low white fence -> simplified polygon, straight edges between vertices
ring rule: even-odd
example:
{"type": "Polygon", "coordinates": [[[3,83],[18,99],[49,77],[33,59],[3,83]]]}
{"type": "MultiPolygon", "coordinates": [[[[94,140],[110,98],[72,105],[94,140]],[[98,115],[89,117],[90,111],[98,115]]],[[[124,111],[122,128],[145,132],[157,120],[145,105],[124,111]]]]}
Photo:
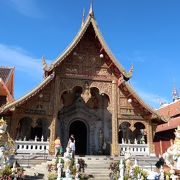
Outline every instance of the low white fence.
{"type": "Polygon", "coordinates": [[[131,155],[143,155],[141,156],[145,155],[149,155],[149,145],[147,144],[119,144],[120,154],[123,155],[127,152],[130,152],[131,155]]]}
{"type": "Polygon", "coordinates": [[[49,141],[38,141],[34,140],[33,142],[33,140],[29,141],[16,140],[15,143],[16,149],[16,153],[19,154],[49,154],[49,141]]]}

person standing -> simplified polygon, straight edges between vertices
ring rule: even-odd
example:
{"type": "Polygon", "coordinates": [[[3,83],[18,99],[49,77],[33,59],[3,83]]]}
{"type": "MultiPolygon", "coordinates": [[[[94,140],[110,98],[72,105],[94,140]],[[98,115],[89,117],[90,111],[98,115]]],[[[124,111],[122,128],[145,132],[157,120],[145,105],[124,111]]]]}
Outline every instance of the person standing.
{"type": "Polygon", "coordinates": [[[72,154],[72,158],[74,159],[75,153],[75,139],[72,137],[70,137],[70,141],[69,146],[71,150],[72,154]]]}
{"type": "Polygon", "coordinates": [[[61,144],[60,137],[57,137],[55,141],[54,140],[55,148],[55,156],[56,158],[59,153],[61,148],[61,144]]]}
{"type": "Polygon", "coordinates": [[[73,134],[71,134],[68,141],[67,147],[71,147],[70,146],[71,139],[73,139],[75,144],[75,139],[73,134]]]}

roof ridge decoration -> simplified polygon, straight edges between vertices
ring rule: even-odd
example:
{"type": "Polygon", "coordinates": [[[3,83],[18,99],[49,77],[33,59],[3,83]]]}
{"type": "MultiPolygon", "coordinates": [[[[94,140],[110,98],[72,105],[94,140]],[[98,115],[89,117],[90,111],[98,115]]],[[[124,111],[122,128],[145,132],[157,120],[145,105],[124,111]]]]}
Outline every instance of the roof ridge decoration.
{"type": "Polygon", "coordinates": [[[53,72],[52,74],[51,74],[44,79],[38,86],[31,90],[31,91],[20,98],[12,102],[5,105],[6,106],[1,107],[0,112],[1,113],[6,111],[10,109],[14,109],[17,106],[23,103],[23,102],[37,94],[40,90],[50,82],[54,77],[55,76],[53,72]]]}
{"type": "Polygon", "coordinates": [[[83,27],[85,23],[85,9],[83,9],[82,20],[81,28],[82,27],[83,27]]]}
{"type": "Polygon", "coordinates": [[[42,57],[42,62],[43,70],[45,71],[49,71],[49,67],[50,68],[46,61],[45,57],[43,55],[42,57]]]}
{"type": "Polygon", "coordinates": [[[93,0],[92,0],[90,5],[89,14],[90,16],[94,18],[93,3],[93,0]]]}
{"type": "Polygon", "coordinates": [[[15,67],[7,66],[0,66],[0,68],[7,69],[15,69],[15,67]]]}
{"type": "Polygon", "coordinates": [[[174,102],[180,99],[177,88],[176,89],[176,85],[175,83],[172,91],[173,102],[174,102]]]}
{"type": "Polygon", "coordinates": [[[98,38],[103,50],[104,50],[107,55],[111,60],[113,65],[115,65],[120,72],[123,76],[126,81],[131,78],[133,71],[134,68],[133,65],[129,72],[126,72],[126,71],[121,64],[120,64],[111,51],[108,47],[99,29],[94,16],[94,15],[93,7],[92,2],[90,8],[89,13],[83,26],[82,25],[79,31],[70,44],[64,51],[64,52],[57,57],[54,62],[53,61],[49,67],[48,71],[50,72],[51,71],[56,67],[70,54],[80,41],[91,23],[92,25],[94,30],[97,37],[98,38]]]}

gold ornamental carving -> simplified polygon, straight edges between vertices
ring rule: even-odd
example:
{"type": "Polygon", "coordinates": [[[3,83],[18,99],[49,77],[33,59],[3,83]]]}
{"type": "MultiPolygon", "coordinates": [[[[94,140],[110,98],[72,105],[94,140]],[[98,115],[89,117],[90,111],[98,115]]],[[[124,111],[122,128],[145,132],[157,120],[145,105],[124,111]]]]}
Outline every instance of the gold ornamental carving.
{"type": "Polygon", "coordinates": [[[101,82],[95,81],[97,82],[92,82],[90,86],[91,87],[95,87],[99,89],[99,93],[102,94],[107,94],[111,100],[112,92],[112,84],[107,82],[101,82]]]}

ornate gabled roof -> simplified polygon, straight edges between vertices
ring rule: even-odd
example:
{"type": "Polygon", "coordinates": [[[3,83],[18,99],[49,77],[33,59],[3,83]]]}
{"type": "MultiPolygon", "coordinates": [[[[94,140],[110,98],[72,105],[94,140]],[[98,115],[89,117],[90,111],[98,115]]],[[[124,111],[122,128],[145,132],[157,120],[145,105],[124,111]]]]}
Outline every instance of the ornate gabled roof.
{"type": "Polygon", "coordinates": [[[0,108],[0,113],[2,113],[10,109],[12,109],[18,106],[23,103],[27,100],[34,96],[48,84],[49,84],[49,83],[54,77],[54,73],[52,73],[52,74],[45,78],[38,86],[28,93],[22,97],[18,99],[11,103],[7,104],[0,108]]]}
{"type": "Polygon", "coordinates": [[[152,114],[151,115],[151,119],[155,119],[159,122],[161,123],[164,122],[162,121],[167,122],[167,119],[162,115],[156,111],[151,107],[144,102],[140,97],[133,89],[129,83],[125,82],[126,83],[121,84],[125,86],[125,88],[127,88],[128,93],[129,91],[128,97],[131,98],[132,102],[133,105],[133,103],[137,105],[140,104],[147,112],[148,113],[152,114]]]}
{"type": "Polygon", "coordinates": [[[91,5],[90,9],[89,14],[85,22],[83,22],[80,30],[77,34],[74,39],[61,55],[51,64],[49,69],[47,70],[50,71],[51,71],[61,63],[74,49],[80,41],[84,35],[91,23],[98,39],[100,43],[102,48],[101,47],[102,52],[108,56],[111,61],[109,67],[114,65],[119,74],[120,77],[121,73],[126,81],[127,80],[132,76],[133,68],[131,68],[129,72],[126,72],[124,68],[119,64],[117,60],[108,47],[97,25],[96,21],[94,17],[94,13],[91,5]]]}
{"type": "MultiPolygon", "coordinates": [[[[4,91],[7,96],[7,100],[8,102],[12,102],[14,99],[6,85],[2,79],[0,77],[0,90],[4,91]]],[[[2,95],[1,93],[0,95],[2,95]]]]}
{"type": "Polygon", "coordinates": [[[14,71],[14,67],[4,67],[0,66],[0,78],[2,79],[5,84],[7,84],[7,83],[9,80],[14,71]]]}

